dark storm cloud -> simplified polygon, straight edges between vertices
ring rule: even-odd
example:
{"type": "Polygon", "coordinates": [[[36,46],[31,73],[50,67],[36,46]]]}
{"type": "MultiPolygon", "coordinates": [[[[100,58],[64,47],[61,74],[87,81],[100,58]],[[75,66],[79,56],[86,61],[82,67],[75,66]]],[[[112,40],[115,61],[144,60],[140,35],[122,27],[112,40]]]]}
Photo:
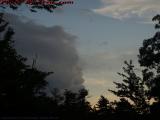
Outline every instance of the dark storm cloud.
{"type": "Polygon", "coordinates": [[[32,21],[23,21],[18,17],[14,15],[8,15],[10,14],[6,15],[12,27],[14,28],[15,34],[13,39],[15,39],[15,44],[18,51],[19,52],[24,56],[25,56],[29,59],[29,63],[32,63],[33,58],[37,55],[37,67],[43,70],[48,71],[52,71],[55,73],[49,77],[48,77],[50,85],[50,86],[62,89],[70,89],[75,90],[79,88],[83,87],[83,81],[81,69],[79,65],[79,59],[75,46],[75,41],[76,37],[64,31],[64,30],[61,26],[47,27],[40,25],[37,24],[32,21]]]}

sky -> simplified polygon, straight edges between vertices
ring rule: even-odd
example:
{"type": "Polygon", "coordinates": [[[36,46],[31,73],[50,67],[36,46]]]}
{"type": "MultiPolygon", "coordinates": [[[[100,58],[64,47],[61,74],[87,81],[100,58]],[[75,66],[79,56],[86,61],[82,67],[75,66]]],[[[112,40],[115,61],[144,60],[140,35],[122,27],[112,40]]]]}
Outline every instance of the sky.
{"type": "Polygon", "coordinates": [[[53,13],[49,13],[45,11],[38,11],[37,13],[33,13],[25,6],[20,7],[19,9],[14,11],[10,9],[5,10],[1,9],[1,11],[7,13],[6,17],[10,22],[11,26],[15,29],[15,45],[18,51],[29,58],[29,63],[31,63],[33,58],[37,56],[37,65],[40,69],[54,71],[54,74],[48,78],[50,85],[49,89],[56,87],[60,89],[69,89],[76,91],[77,89],[85,87],[89,92],[89,101],[94,104],[101,95],[107,96],[110,100],[117,99],[112,94],[108,92],[108,89],[116,89],[112,81],[121,82],[122,79],[117,75],[117,72],[122,72],[123,61],[132,59],[135,64],[137,63],[138,48],[142,46],[143,40],[152,37],[156,31],[154,30],[154,26],[152,22],[152,17],[160,12],[160,0],[74,0],[74,4],[69,4],[55,9],[53,13]]]}

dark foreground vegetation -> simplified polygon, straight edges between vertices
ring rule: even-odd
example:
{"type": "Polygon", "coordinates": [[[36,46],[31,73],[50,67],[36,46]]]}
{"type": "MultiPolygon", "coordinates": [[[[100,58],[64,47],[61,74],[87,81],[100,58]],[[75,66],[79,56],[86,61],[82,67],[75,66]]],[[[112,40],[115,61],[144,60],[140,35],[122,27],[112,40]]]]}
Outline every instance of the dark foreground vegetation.
{"type": "MultiPolygon", "coordinates": [[[[26,62],[27,59],[18,54],[14,46],[14,41],[11,39],[14,34],[14,30],[10,28],[8,23],[3,18],[3,14],[0,14],[0,118],[21,117],[27,117],[37,119],[43,119],[70,120],[159,120],[160,112],[160,33],[158,30],[152,38],[144,40],[142,47],[139,48],[139,53],[138,57],[140,66],[137,74],[136,69],[131,61],[127,62],[126,60],[124,63],[123,72],[118,74],[122,77],[122,81],[119,83],[115,83],[117,89],[113,90],[108,90],[120,98],[116,101],[110,101],[101,95],[97,103],[93,108],[90,104],[86,99],[88,95],[88,91],[86,89],[82,89],[75,93],[66,89],[62,95],[56,88],[51,91],[52,95],[49,97],[45,91],[47,84],[46,77],[52,73],[39,70],[35,67],[35,60],[32,65],[27,65],[26,62]]],[[[153,18],[153,20],[158,22],[155,27],[156,29],[160,29],[160,15],[158,15],[153,18]]]]}

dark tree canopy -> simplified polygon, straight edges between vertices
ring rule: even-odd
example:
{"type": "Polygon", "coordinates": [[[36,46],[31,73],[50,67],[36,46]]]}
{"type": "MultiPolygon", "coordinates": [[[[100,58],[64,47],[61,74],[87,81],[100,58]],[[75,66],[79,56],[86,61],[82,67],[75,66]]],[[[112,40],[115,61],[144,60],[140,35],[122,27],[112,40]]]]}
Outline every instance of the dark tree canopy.
{"type": "Polygon", "coordinates": [[[67,120],[71,119],[69,120],[76,120],[74,119],[78,120],[89,119],[90,115],[90,113],[92,109],[89,102],[86,100],[87,94],[88,96],[88,91],[86,89],[82,89],[77,93],[72,92],[68,90],[67,89],[64,93],[64,103],[62,105],[62,109],[63,107],[62,112],[63,112],[62,115],[63,113],[62,119],[64,120],[68,119],[67,120]]]}
{"type": "Polygon", "coordinates": [[[104,120],[108,118],[111,118],[113,114],[113,110],[112,105],[109,101],[108,99],[103,96],[100,96],[100,97],[96,105],[96,107],[97,111],[96,109],[97,119],[99,119],[104,120]]]}
{"type": "MultiPolygon", "coordinates": [[[[160,101],[160,33],[158,30],[153,37],[145,40],[143,42],[143,46],[139,49],[139,53],[138,58],[139,56],[139,61],[140,65],[144,67],[146,69],[144,70],[145,76],[145,81],[148,86],[150,90],[150,97],[154,97],[155,99],[159,99],[160,101]]],[[[153,19],[153,21],[157,21],[157,24],[155,26],[156,29],[159,29],[160,27],[160,15],[156,15],[153,19]]]]}
{"type": "Polygon", "coordinates": [[[160,27],[160,15],[158,13],[157,15],[153,17],[152,21],[156,21],[157,23],[155,25],[155,29],[159,29],[160,27]]]}
{"type": "MultiPolygon", "coordinates": [[[[143,43],[142,47],[139,48],[139,52],[138,59],[141,68],[139,69],[139,73],[135,72],[135,70],[137,70],[133,64],[132,61],[128,62],[126,61],[124,62],[125,66],[124,68],[123,66],[123,73],[117,73],[123,78],[122,82],[114,82],[114,85],[115,83],[117,89],[115,90],[108,90],[110,91],[114,94],[120,98],[120,100],[114,102],[115,106],[116,115],[118,115],[122,119],[126,119],[128,117],[124,118],[123,118],[123,114],[126,114],[130,116],[135,119],[149,120],[151,119],[156,120],[160,113],[160,33],[158,30],[155,35],[151,38],[144,40],[143,43]]],[[[157,16],[153,17],[153,21],[156,21],[155,29],[159,29],[160,27],[160,15],[155,15],[157,16]]],[[[127,119],[131,119],[130,117],[127,119]]]]}
{"type": "MultiPolygon", "coordinates": [[[[7,111],[15,109],[20,112],[21,111],[26,111],[30,112],[26,109],[31,109],[30,111],[34,110],[33,108],[37,109],[35,104],[38,99],[39,102],[39,98],[46,99],[48,99],[45,94],[44,90],[47,84],[46,80],[44,79],[51,73],[47,72],[43,72],[39,70],[33,66],[27,65],[25,63],[27,59],[18,54],[15,48],[14,47],[14,42],[12,39],[12,35],[13,37],[14,33],[13,29],[8,26],[8,23],[3,20],[3,14],[1,14],[0,17],[0,31],[1,29],[0,36],[0,86],[0,112],[5,111],[7,111]]],[[[44,99],[43,102],[45,102],[44,99]]]]}
{"type": "Polygon", "coordinates": [[[133,64],[132,61],[128,62],[126,61],[124,62],[126,66],[127,67],[123,67],[123,69],[124,73],[117,73],[123,78],[123,82],[121,83],[114,82],[114,85],[115,83],[117,89],[118,89],[117,91],[113,90],[109,90],[113,93],[119,97],[120,97],[127,101],[129,100],[132,104],[133,102],[133,108],[140,113],[146,112],[148,111],[148,107],[147,107],[149,103],[148,102],[147,96],[146,95],[145,84],[143,83],[143,79],[142,79],[136,74],[134,69],[135,69],[133,64]]]}

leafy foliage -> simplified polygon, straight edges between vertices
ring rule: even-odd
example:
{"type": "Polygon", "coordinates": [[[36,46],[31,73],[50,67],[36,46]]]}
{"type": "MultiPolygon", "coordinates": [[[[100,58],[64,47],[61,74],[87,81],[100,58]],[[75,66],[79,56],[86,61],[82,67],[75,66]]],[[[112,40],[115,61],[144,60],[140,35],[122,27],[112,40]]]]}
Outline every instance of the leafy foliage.
{"type": "Polygon", "coordinates": [[[118,83],[114,82],[114,85],[115,83],[117,89],[118,89],[117,91],[109,90],[113,93],[119,97],[121,97],[125,100],[127,100],[127,99],[131,102],[133,103],[133,107],[140,113],[147,112],[147,107],[149,103],[147,101],[146,91],[144,81],[143,83],[143,79],[142,79],[138,76],[136,74],[134,70],[134,66],[130,60],[129,64],[126,60],[124,63],[125,63],[126,67],[123,67],[124,73],[118,73],[119,75],[123,77],[123,83],[118,83]],[[124,74],[125,73],[127,74],[124,74]]]}
{"type": "MultiPolygon", "coordinates": [[[[154,97],[155,99],[159,99],[160,101],[160,91],[159,93],[160,87],[160,33],[158,30],[155,35],[152,38],[144,40],[143,42],[143,46],[139,49],[139,53],[138,58],[139,56],[139,62],[141,66],[145,67],[145,74],[147,74],[145,81],[150,89],[150,97],[154,97]]],[[[153,21],[158,21],[155,28],[158,29],[160,28],[159,26],[160,22],[160,15],[156,15],[153,19],[153,21]]]]}
{"type": "Polygon", "coordinates": [[[63,120],[68,119],[74,120],[75,118],[75,116],[77,120],[81,120],[84,119],[89,118],[91,110],[91,107],[88,101],[86,101],[86,98],[88,94],[88,91],[84,89],[80,89],[78,93],[74,93],[70,91],[66,90],[64,93],[64,102],[62,106],[63,110],[63,111],[62,115],[63,114],[62,118],[63,120]]]}

